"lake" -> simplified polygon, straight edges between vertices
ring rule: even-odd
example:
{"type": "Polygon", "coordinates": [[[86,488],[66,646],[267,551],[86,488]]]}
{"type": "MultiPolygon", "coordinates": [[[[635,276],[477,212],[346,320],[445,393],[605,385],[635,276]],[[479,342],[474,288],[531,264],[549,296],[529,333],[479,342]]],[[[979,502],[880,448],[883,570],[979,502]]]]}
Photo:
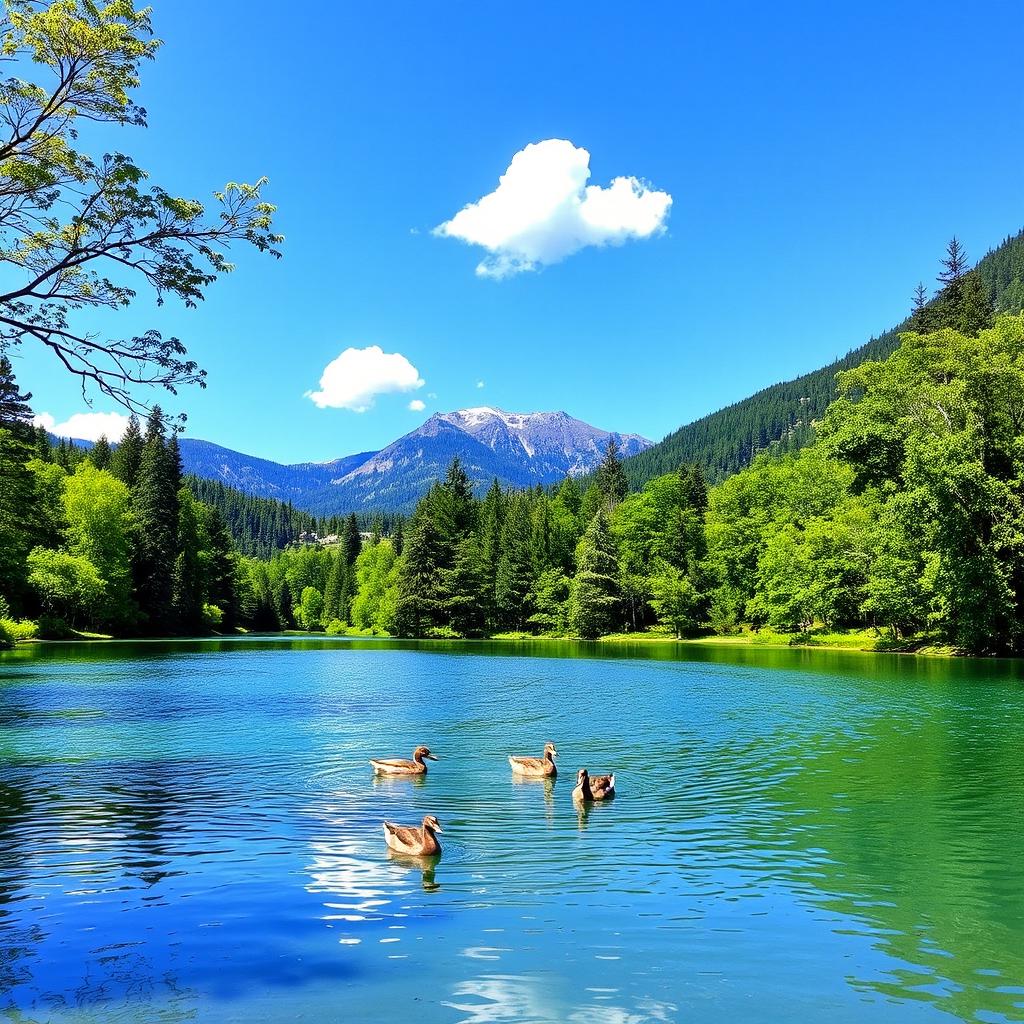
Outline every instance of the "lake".
{"type": "Polygon", "coordinates": [[[247,638],[227,641],[38,645],[0,655],[0,1010],[18,1022],[282,1021],[561,1022],[996,1021],[1024,1021],[1024,664],[667,644],[445,643],[247,638]],[[444,854],[434,865],[391,859],[383,843],[381,820],[416,823],[429,811],[442,821],[444,854]],[[421,742],[441,757],[423,781],[373,780],[369,756],[407,756],[421,742]],[[619,797],[580,815],[570,797],[577,767],[616,771],[619,797]],[[559,746],[557,782],[514,782],[505,757],[510,753],[539,754],[548,738],[559,746]]]}

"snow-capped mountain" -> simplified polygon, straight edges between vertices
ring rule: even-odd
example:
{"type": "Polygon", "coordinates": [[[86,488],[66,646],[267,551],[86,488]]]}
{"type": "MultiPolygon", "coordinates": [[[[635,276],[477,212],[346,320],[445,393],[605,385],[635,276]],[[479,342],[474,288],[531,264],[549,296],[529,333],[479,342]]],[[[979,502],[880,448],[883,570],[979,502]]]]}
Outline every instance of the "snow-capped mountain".
{"type": "Polygon", "coordinates": [[[480,493],[496,478],[504,486],[520,487],[557,482],[568,475],[583,475],[598,465],[612,437],[625,457],[650,447],[651,442],[640,436],[601,430],[561,412],[511,413],[485,406],[432,415],[423,424],[380,451],[364,453],[324,463],[303,463],[286,466],[235,452],[205,441],[182,439],[181,450],[186,472],[221,481],[249,493],[292,501],[297,507],[322,515],[371,510],[409,510],[435,480],[443,476],[452,459],[457,456],[480,493]]]}

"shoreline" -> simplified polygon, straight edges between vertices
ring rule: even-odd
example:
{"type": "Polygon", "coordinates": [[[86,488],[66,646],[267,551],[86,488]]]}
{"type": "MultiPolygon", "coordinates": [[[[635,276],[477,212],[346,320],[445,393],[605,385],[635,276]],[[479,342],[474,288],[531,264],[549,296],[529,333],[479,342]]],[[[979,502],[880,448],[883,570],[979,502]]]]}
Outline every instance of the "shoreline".
{"type": "Polygon", "coordinates": [[[795,643],[785,639],[785,634],[745,632],[741,634],[680,638],[664,633],[645,632],[612,634],[591,640],[577,637],[508,633],[476,638],[450,637],[406,637],[383,635],[354,630],[341,633],[312,632],[299,630],[285,630],[270,632],[246,631],[185,636],[155,636],[121,637],[94,634],[60,639],[30,638],[18,640],[10,648],[0,648],[0,653],[29,645],[144,642],[198,642],[243,639],[302,639],[328,641],[373,640],[404,642],[477,645],[487,643],[511,644],[526,643],[574,643],[604,645],[661,645],[678,647],[715,647],[802,651],[820,651],[874,655],[886,654],[928,658],[979,660],[1000,660],[1003,656],[975,656],[963,654],[950,647],[928,644],[917,647],[882,649],[866,646],[864,642],[874,638],[862,632],[846,634],[825,634],[829,638],[795,643]]]}

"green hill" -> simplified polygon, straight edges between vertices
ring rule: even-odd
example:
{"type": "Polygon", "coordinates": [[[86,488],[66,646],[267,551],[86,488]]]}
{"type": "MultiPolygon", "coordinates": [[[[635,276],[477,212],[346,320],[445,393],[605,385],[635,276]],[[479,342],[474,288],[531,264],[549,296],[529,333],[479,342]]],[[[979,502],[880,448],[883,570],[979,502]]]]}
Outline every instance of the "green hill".
{"type": "MultiPolygon", "coordinates": [[[[774,384],[745,399],[680,428],[649,449],[625,460],[624,467],[631,487],[635,489],[656,476],[671,472],[687,462],[702,465],[710,482],[718,481],[747,466],[758,453],[774,446],[785,449],[801,447],[811,436],[815,422],[835,396],[835,374],[869,360],[885,358],[898,346],[900,331],[907,329],[905,321],[830,364],[790,381],[774,384]]],[[[976,268],[997,310],[1015,312],[1024,310],[1024,230],[985,255],[976,268]]]]}

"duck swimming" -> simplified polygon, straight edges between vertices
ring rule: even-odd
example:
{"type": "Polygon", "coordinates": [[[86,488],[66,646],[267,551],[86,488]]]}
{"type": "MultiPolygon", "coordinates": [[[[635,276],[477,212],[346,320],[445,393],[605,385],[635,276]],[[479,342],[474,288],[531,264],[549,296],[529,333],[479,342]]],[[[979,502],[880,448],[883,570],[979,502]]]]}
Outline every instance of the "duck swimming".
{"type": "Polygon", "coordinates": [[[383,828],[386,844],[392,851],[409,856],[433,856],[441,853],[441,846],[435,836],[443,831],[437,818],[432,813],[423,817],[422,826],[403,826],[384,821],[383,828]]]}
{"type": "Polygon", "coordinates": [[[577,778],[577,784],[572,793],[574,801],[583,802],[600,801],[615,797],[615,774],[594,776],[590,776],[587,769],[580,769],[577,778]]]}
{"type": "Polygon", "coordinates": [[[509,756],[508,760],[513,774],[531,778],[554,778],[557,774],[557,769],[555,763],[557,752],[553,743],[549,742],[545,744],[543,756],[539,757],[515,756],[509,756]]]}
{"type": "Polygon", "coordinates": [[[421,775],[426,773],[427,769],[424,758],[435,761],[439,759],[432,754],[428,747],[422,745],[415,748],[411,760],[402,758],[390,759],[371,759],[370,762],[376,774],[385,775],[421,775]]]}

